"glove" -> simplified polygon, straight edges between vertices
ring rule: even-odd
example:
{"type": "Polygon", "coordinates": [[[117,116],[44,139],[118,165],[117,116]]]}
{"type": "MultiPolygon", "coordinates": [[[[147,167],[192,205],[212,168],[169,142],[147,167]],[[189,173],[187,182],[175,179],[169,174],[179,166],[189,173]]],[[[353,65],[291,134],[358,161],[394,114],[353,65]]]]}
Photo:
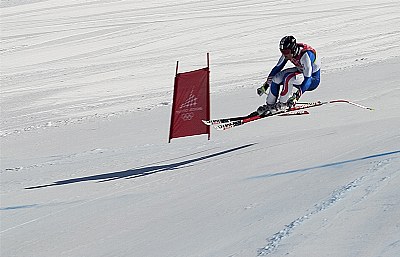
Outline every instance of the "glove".
{"type": "Polygon", "coordinates": [[[266,93],[266,90],[267,92],[269,86],[268,84],[264,84],[264,85],[258,88],[257,89],[257,93],[260,97],[261,96],[266,93]]]}
{"type": "Polygon", "coordinates": [[[286,104],[289,107],[287,108],[291,108],[296,105],[296,104],[301,96],[301,90],[299,90],[293,94],[288,100],[286,104]]]}
{"type": "Polygon", "coordinates": [[[261,87],[257,88],[257,93],[260,97],[261,96],[264,94],[266,94],[267,89],[268,91],[269,85],[270,85],[272,81],[272,77],[268,77],[267,79],[261,87]]]}

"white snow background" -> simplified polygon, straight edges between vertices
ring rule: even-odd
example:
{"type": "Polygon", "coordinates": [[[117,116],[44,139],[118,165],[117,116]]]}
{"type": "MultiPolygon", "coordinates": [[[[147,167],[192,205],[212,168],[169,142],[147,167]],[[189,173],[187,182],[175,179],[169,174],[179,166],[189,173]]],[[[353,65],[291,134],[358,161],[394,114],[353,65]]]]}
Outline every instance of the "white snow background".
{"type": "Polygon", "coordinates": [[[379,257],[400,257],[400,2],[396,0],[307,0],[262,1],[258,0],[132,0],[72,1],[50,0],[1,0],[1,230],[1,257],[157,256],[170,257],[214,256],[379,257]],[[264,119],[225,132],[213,131],[209,142],[206,135],[168,140],[173,85],[176,61],[180,62],[180,72],[206,67],[206,53],[210,52],[211,88],[211,113],[213,118],[248,114],[266,101],[255,93],[279,58],[278,44],[281,37],[289,34],[316,48],[322,60],[322,81],[318,90],[304,94],[301,101],[347,99],[376,109],[369,111],[345,104],[334,104],[310,109],[310,115],[264,119]]]}

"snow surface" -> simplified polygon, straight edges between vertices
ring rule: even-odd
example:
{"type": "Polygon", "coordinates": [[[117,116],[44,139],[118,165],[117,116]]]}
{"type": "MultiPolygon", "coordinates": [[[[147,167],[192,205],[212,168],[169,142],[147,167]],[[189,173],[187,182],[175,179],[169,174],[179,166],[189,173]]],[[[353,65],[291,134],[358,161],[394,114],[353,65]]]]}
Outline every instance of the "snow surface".
{"type": "Polygon", "coordinates": [[[398,257],[400,252],[400,96],[400,2],[396,0],[337,1],[297,0],[268,1],[254,0],[243,1],[231,0],[131,1],[115,0],[91,1],[1,0],[1,9],[1,230],[1,257],[39,256],[174,256],[283,256],[318,257],[323,256],[398,257]],[[265,119],[223,132],[213,130],[210,142],[204,135],[168,141],[173,82],[176,61],[180,60],[180,72],[206,66],[206,53],[210,52],[212,118],[248,114],[265,101],[255,92],[279,57],[277,46],[281,36],[294,34],[298,39],[315,47],[322,58],[322,82],[318,90],[303,95],[303,101],[346,99],[375,108],[373,112],[345,104],[336,104],[310,109],[311,115],[265,119]]]}

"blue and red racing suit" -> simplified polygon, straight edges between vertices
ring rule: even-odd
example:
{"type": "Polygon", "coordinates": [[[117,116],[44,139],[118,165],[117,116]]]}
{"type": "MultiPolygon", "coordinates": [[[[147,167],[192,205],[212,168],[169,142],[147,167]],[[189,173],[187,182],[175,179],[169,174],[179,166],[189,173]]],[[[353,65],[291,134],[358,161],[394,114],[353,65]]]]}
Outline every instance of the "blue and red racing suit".
{"type": "Polygon", "coordinates": [[[272,77],[272,82],[270,88],[270,93],[267,98],[267,103],[271,104],[275,103],[279,93],[280,85],[284,85],[280,96],[280,102],[286,102],[290,96],[293,86],[299,89],[301,94],[307,91],[311,91],[317,88],[320,82],[320,72],[321,62],[317,55],[315,49],[308,45],[301,43],[296,44],[300,47],[300,53],[292,59],[290,60],[295,67],[283,70],[288,61],[284,55],[281,56],[276,66],[273,68],[268,77],[272,77]]]}

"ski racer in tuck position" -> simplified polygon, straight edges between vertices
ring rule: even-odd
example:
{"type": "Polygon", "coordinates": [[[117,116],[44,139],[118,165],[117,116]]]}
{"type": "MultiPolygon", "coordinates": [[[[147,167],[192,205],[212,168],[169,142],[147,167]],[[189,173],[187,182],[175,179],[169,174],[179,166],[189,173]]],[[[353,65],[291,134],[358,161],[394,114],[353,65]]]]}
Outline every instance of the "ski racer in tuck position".
{"type": "Polygon", "coordinates": [[[255,111],[246,116],[233,117],[220,119],[203,120],[204,125],[213,126],[218,130],[224,130],[239,126],[263,118],[273,116],[283,116],[309,114],[305,109],[327,104],[338,103],[347,103],[368,110],[374,110],[372,108],[365,106],[343,99],[305,103],[295,106],[302,94],[307,91],[313,91],[320,85],[320,72],[321,62],[315,49],[308,45],[303,43],[297,43],[293,36],[286,36],[281,39],[279,47],[282,54],[277,64],[269,74],[267,79],[263,85],[257,89],[257,93],[261,96],[267,93],[266,104],[261,106],[255,111]],[[289,60],[295,67],[283,69],[289,60]],[[292,94],[293,90],[297,91],[292,94]]]}
{"type": "Polygon", "coordinates": [[[287,110],[295,105],[303,93],[307,91],[311,91],[317,88],[320,82],[320,72],[321,62],[315,49],[308,45],[303,43],[297,43],[295,37],[291,36],[286,36],[281,39],[279,47],[282,54],[277,64],[269,74],[267,79],[263,85],[257,89],[257,93],[261,96],[267,93],[268,87],[270,90],[266,99],[266,104],[261,106],[257,110],[258,115],[268,116],[283,110],[287,110]],[[283,69],[289,60],[295,67],[283,69]],[[296,88],[296,92],[292,93],[294,87],[296,88]]]}

